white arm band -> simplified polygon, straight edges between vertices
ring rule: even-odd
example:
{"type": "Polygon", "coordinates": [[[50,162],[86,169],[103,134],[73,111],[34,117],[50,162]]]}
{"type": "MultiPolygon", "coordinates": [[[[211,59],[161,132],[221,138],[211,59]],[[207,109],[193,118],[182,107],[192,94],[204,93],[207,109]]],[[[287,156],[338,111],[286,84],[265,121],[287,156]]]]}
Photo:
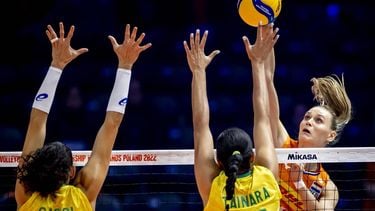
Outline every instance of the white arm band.
{"type": "Polygon", "coordinates": [[[44,79],[34,100],[32,107],[38,109],[47,113],[49,113],[55,94],[56,89],[63,70],[50,66],[44,79]]]}
{"type": "Polygon", "coordinates": [[[127,69],[119,68],[118,67],[114,84],[109,100],[107,108],[107,111],[113,111],[118,112],[124,114],[128,98],[129,87],[130,83],[131,75],[131,71],[127,69]]]}

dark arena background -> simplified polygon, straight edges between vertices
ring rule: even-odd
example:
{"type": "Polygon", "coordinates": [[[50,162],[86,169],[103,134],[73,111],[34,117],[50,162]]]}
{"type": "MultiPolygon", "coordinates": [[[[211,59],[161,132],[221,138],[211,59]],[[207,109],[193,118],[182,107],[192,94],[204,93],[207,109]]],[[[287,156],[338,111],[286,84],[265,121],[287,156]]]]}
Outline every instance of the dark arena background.
{"type": "MultiPolygon", "coordinates": [[[[89,52],[79,57],[66,67],[58,88],[48,122],[47,142],[59,140],[71,146],[73,150],[90,150],[98,128],[102,122],[115,75],[117,60],[107,36],[112,35],[121,42],[126,23],[139,27],[139,32],[146,32],[144,43],[151,42],[153,47],[142,54],[134,66],[128,104],[123,122],[113,150],[168,150],[193,149],[193,139],[191,105],[191,73],[187,64],[183,41],[189,39],[189,34],[197,29],[209,31],[206,53],[218,49],[222,52],[215,57],[207,71],[207,85],[210,108],[210,127],[215,138],[222,129],[232,126],[238,126],[251,133],[253,124],[251,97],[251,67],[245,51],[241,37],[245,34],[254,42],[257,30],[245,24],[237,13],[237,0],[136,0],[132,1],[90,0],[39,1],[13,0],[1,6],[0,19],[1,26],[0,89],[0,152],[10,152],[21,151],[33,99],[51,61],[50,46],[45,30],[48,24],[58,28],[58,22],[63,21],[66,29],[73,24],[76,28],[72,43],[73,48],[87,47],[89,52]]],[[[275,22],[275,26],[280,28],[280,38],[275,48],[276,58],[275,84],[279,95],[281,119],[292,136],[297,136],[299,122],[306,109],[313,105],[310,78],[333,74],[344,75],[346,88],[353,105],[354,118],[347,126],[337,147],[375,147],[375,102],[374,35],[373,7],[371,1],[339,0],[335,1],[283,0],[281,13],[275,22]]],[[[98,201],[97,210],[202,210],[202,204],[196,187],[192,165],[146,165],[122,166],[110,166],[109,174],[98,201]]],[[[340,200],[336,210],[375,210],[375,162],[356,162],[355,158],[350,162],[327,163],[327,169],[340,192],[340,200]]],[[[0,211],[16,210],[13,192],[15,180],[15,167],[0,167],[0,211]]]]}

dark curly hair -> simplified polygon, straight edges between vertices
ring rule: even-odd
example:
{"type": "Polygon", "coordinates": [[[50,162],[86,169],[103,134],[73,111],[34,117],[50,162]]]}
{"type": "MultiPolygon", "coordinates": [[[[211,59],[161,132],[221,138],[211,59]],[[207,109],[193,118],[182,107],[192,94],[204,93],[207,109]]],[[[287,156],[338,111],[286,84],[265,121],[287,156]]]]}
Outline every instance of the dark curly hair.
{"type": "MultiPolygon", "coordinates": [[[[233,198],[235,186],[235,182],[237,178],[237,174],[244,171],[252,169],[250,159],[253,155],[253,148],[252,141],[249,135],[243,130],[239,128],[233,127],[225,130],[218,136],[217,141],[216,152],[218,161],[222,163],[225,174],[228,178],[227,179],[225,188],[226,192],[226,200],[229,201],[233,198]]],[[[228,204],[226,204],[226,210],[230,210],[228,204]]]]}
{"type": "Polygon", "coordinates": [[[62,185],[67,183],[69,179],[70,168],[73,164],[72,152],[71,149],[64,144],[60,142],[52,142],[38,149],[34,152],[28,155],[20,157],[24,161],[21,165],[17,167],[17,177],[23,185],[26,191],[30,193],[39,192],[42,197],[46,197],[50,195],[54,198],[56,197],[56,192],[62,185]]]}

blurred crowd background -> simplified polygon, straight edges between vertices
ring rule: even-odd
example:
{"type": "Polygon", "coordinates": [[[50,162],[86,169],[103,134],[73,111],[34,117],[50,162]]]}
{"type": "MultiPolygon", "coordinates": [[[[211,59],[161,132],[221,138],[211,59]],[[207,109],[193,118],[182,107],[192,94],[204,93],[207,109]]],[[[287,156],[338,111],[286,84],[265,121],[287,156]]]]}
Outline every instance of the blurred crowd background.
{"type": "MultiPolygon", "coordinates": [[[[59,21],[63,21],[67,30],[70,25],[75,25],[76,29],[72,42],[72,48],[88,47],[90,51],[67,66],[58,87],[48,123],[47,141],[62,140],[76,150],[89,150],[99,127],[103,120],[117,65],[117,60],[107,36],[112,35],[122,42],[126,23],[139,27],[139,32],[146,32],[144,43],[151,42],[154,46],[142,54],[134,66],[126,114],[115,145],[116,150],[151,149],[193,149],[191,107],[191,77],[182,43],[189,38],[189,34],[197,29],[209,31],[206,53],[219,48],[221,52],[208,67],[208,94],[211,112],[211,128],[215,138],[222,129],[231,126],[238,126],[251,133],[253,124],[251,98],[251,67],[245,51],[241,37],[246,35],[255,41],[256,30],[243,22],[237,12],[237,1],[233,0],[137,0],[131,1],[121,0],[72,0],[39,2],[23,0],[14,0],[1,8],[0,19],[1,26],[0,89],[0,151],[20,151],[27,126],[31,105],[51,61],[50,44],[45,34],[47,23],[57,29],[59,21]]],[[[373,68],[374,28],[372,1],[338,0],[334,1],[312,0],[283,0],[280,16],[276,19],[275,26],[280,28],[280,38],[275,48],[276,56],[275,84],[279,94],[281,118],[293,137],[297,135],[299,122],[307,108],[313,105],[310,78],[333,74],[344,75],[346,88],[353,105],[354,116],[336,147],[373,147],[375,134],[374,85],[375,74],[373,68]]]]}

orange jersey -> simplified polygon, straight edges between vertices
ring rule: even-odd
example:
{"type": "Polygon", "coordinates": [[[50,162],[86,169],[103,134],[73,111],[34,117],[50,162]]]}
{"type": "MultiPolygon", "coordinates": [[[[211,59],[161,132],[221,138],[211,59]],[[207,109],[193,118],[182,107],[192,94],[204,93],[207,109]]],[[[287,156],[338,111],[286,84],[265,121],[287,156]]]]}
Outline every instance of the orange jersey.
{"type": "MultiPolygon", "coordinates": [[[[286,168],[287,168],[287,164],[279,164],[280,178],[279,186],[282,194],[281,206],[281,210],[286,210],[290,211],[299,210],[305,210],[303,202],[301,196],[299,196],[293,183],[289,178],[289,173],[286,168]]],[[[303,171],[303,180],[306,186],[315,197],[317,199],[319,199],[329,180],[329,176],[322,166],[322,165],[318,164],[318,170],[313,172],[307,171],[303,171]]],[[[289,138],[283,143],[283,148],[298,148],[298,141],[289,138]]]]}

